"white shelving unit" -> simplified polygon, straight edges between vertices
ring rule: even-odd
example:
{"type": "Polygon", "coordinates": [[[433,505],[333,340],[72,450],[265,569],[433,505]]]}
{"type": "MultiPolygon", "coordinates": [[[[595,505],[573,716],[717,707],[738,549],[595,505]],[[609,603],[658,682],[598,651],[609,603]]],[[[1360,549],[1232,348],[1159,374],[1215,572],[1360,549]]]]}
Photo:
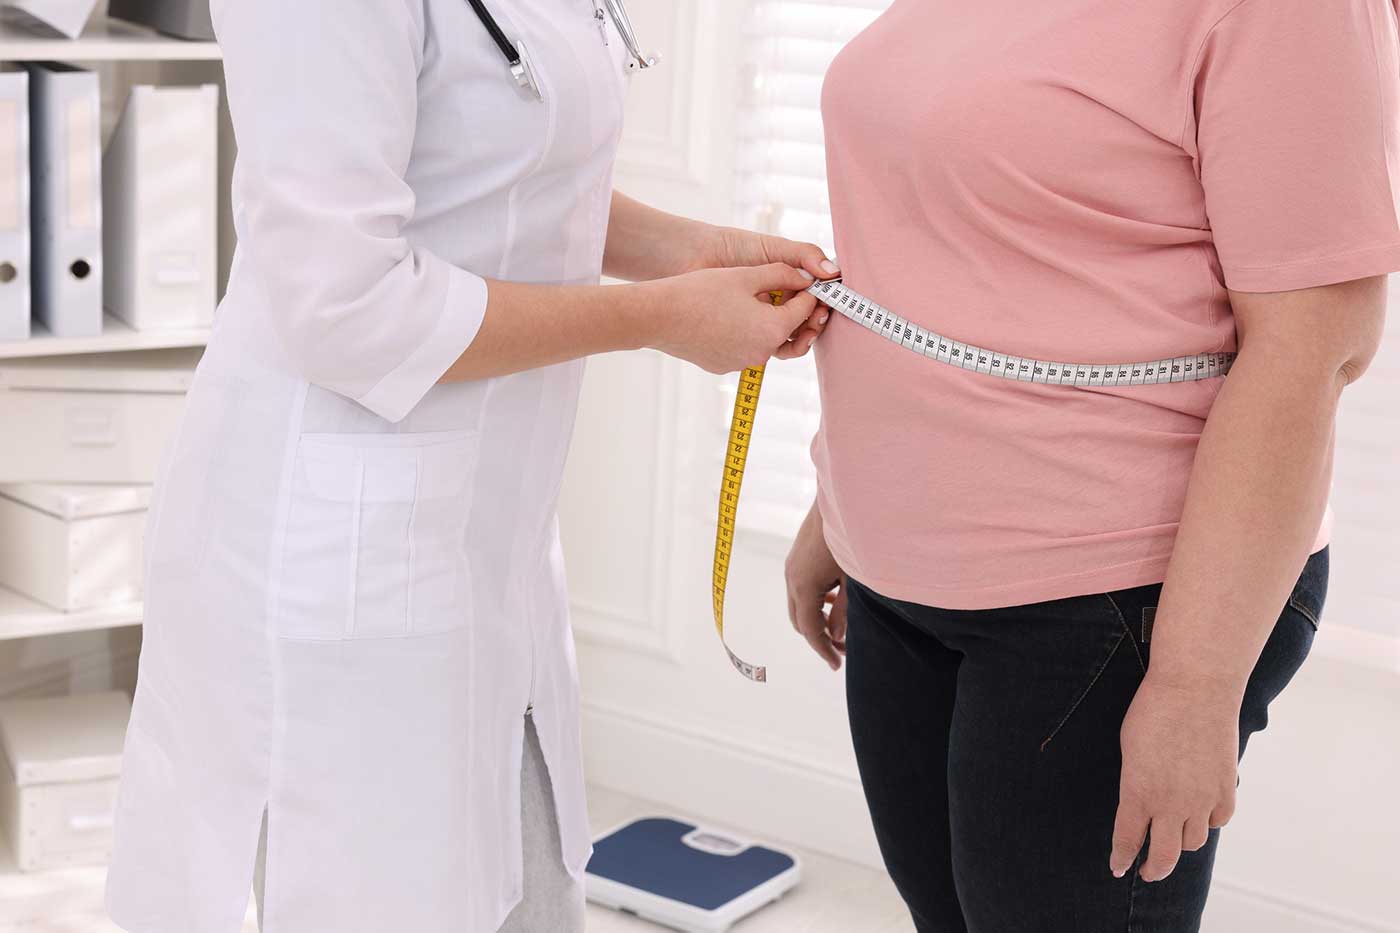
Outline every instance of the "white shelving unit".
{"type": "Polygon", "coordinates": [[[0,60],[13,62],[58,60],[68,62],[151,61],[160,62],[183,61],[221,61],[220,49],[216,43],[187,41],[165,36],[140,26],[102,17],[95,18],[79,39],[70,40],[14,10],[0,12],[0,60]]]}
{"type": "Polygon", "coordinates": [[[78,612],[62,612],[43,605],[4,587],[0,587],[0,641],[31,637],[116,628],[139,625],[142,617],[142,605],[137,603],[78,612]]]}
{"type": "Polygon", "coordinates": [[[81,338],[58,338],[51,335],[40,325],[35,324],[30,340],[0,342],[0,360],[48,356],[106,353],[140,350],[198,347],[206,345],[212,330],[207,328],[165,331],[136,331],[119,319],[105,314],[103,333],[95,337],[81,338]]]}
{"type": "MultiPolygon", "coordinates": [[[[0,10],[0,62],[59,61],[78,63],[121,62],[219,62],[222,57],[217,43],[188,41],[166,36],[144,27],[100,16],[94,18],[79,39],[68,39],[17,10],[0,10]]],[[[205,346],[211,333],[209,329],[166,331],[136,331],[117,318],[107,314],[102,335],[89,338],[55,338],[37,325],[30,340],[0,342],[0,360],[10,359],[205,346]]],[[[0,643],[15,639],[135,626],[141,623],[142,607],[139,603],[68,614],[47,607],[0,586],[0,643]]]]}
{"type": "MultiPolygon", "coordinates": [[[[156,79],[188,84],[204,71],[216,71],[222,56],[216,43],[183,41],[145,28],[98,15],[78,39],[69,40],[16,10],[0,10],[0,63],[57,60],[124,72],[110,92],[120,95],[124,81],[156,79]],[[127,79],[125,63],[151,63],[129,65],[133,77],[127,79]],[[181,63],[167,70],[158,66],[167,63],[181,63]],[[207,69],[197,63],[216,63],[207,69]]],[[[0,931],[62,929],[98,933],[116,930],[102,910],[102,890],[107,869],[99,867],[26,875],[18,872],[4,842],[0,840],[0,931]]],[[[37,325],[29,340],[0,342],[0,360],[197,347],[206,346],[212,330],[205,328],[157,332],[137,330],[108,314],[101,335],[89,338],[56,338],[37,325]]],[[[142,623],[143,607],[139,602],[71,613],[58,611],[0,586],[0,651],[15,640],[136,627],[142,623]]],[[[227,190],[221,193],[221,211],[227,211],[227,190]]],[[[0,458],[5,457],[6,442],[0,442],[0,458]]]]}

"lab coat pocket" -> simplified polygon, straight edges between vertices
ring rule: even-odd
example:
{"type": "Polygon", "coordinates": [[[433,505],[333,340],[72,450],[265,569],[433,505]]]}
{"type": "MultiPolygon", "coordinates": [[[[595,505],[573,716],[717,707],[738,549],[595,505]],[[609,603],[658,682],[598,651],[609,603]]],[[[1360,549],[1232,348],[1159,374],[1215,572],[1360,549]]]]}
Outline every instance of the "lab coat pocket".
{"type": "Polygon", "coordinates": [[[396,637],[439,633],[466,626],[470,611],[470,578],[465,543],[478,441],[476,431],[395,435],[348,435],[306,434],[300,438],[288,496],[275,615],[277,633],[286,638],[332,640],[396,637]]]}

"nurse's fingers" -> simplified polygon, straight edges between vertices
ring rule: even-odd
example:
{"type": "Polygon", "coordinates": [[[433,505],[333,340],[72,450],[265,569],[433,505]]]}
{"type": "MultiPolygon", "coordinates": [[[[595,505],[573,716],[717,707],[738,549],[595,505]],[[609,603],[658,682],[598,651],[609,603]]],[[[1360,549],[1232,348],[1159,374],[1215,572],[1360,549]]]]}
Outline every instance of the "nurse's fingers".
{"type": "Polygon", "coordinates": [[[786,240],[782,240],[768,248],[768,252],[772,258],[786,262],[794,266],[804,269],[819,279],[828,279],[841,274],[837,264],[826,257],[821,248],[814,244],[786,240]]]}
{"type": "Polygon", "coordinates": [[[802,357],[809,351],[825,329],[829,319],[829,309],[818,301],[812,312],[799,330],[792,335],[788,342],[779,348],[775,355],[779,359],[790,359],[802,357]]]}
{"type": "Polygon", "coordinates": [[[785,335],[795,335],[809,320],[816,311],[818,303],[816,298],[808,292],[802,291],[793,295],[776,308],[781,312],[785,335]]]}
{"type": "Polygon", "coordinates": [[[779,347],[774,354],[775,359],[786,360],[799,358],[807,354],[811,349],[818,336],[804,327],[801,331],[790,340],[779,347]]]}
{"type": "Polygon", "coordinates": [[[772,355],[780,359],[789,359],[800,356],[809,351],[817,335],[807,332],[806,323],[813,312],[816,299],[810,293],[801,292],[794,295],[783,304],[775,308],[770,308],[770,312],[776,312],[774,326],[777,332],[777,339],[772,355]]]}
{"type": "Polygon", "coordinates": [[[752,267],[746,269],[746,279],[753,293],[769,303],[768,293],[775,291],[792,292],[803,292],[813,284],[814,276],[805,270],[781,262],[752,267]]]}

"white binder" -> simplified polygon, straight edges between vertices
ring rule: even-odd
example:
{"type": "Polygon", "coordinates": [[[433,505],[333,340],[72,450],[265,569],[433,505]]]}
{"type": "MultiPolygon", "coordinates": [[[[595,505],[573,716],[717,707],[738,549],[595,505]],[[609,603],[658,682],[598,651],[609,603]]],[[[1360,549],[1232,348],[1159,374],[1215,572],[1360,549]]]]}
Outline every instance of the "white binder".
{"type": "Polygon", "coordinates": [[[217,196],[219,88],[214,84],[197,87],[133,87],[103,161],[105,246],[108,263],[105,284],[106,309],[138,330],[186,329],[212,326],[217,297],[217,196]]]}
{"type": "Polygon", "coordinates": [[[29,64],[31,133],[33,296],[35,317],[56,337],[94,337],[102,331],[102,232],[100,101],[99,81],[96,73],[60,64],[29,64]]]}
{"type": "Polygon", "coordinates": [[[29,85],[27,72],[0,73],[0,342],[28,339],[31,313],[29,170],[29,85]]]}

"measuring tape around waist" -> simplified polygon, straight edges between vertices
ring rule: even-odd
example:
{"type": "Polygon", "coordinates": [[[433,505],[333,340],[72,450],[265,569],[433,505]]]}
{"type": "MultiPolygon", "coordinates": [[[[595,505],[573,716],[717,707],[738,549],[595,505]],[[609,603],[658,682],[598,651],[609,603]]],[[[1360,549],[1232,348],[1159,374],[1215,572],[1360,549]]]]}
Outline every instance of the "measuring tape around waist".
{"type": "MultiPolygon", "coordinates": [[[[884,308],[834,279],[815,283],[809,290],[821,303],[888,340],[928,359],[972,372],[1020,382],[1083,388],[1138,386],[1200,381],[1227,375],[1237,355],[1226,352],[1204,353],[1143,362],[1088,364],[1039,360],[993,351],[936,334],[884,308]]],[[[713,574],[713,607],[717,632],[733,666],[750,681],[767,682],[766,668],[743,661],[728,646],[724,635],[723,614],[740,494],[766,367],[745,369],[739,379],[721,482],[713,574]]],[[[781,302],[781,294],[773,294],[774,305],[781,302]]]]}
{"type": "Polygon", "coordinates": [[[895,343],[930,359],[966,370],[1016,381],[1085,388],[1135,386],[1198,381],[1224,376],[1233,364],[1236,354],[1227,352],[1204,353],[1144,362],[1085,364],[1025,358],[990,350],[942,336],[912,323],[854,291],[836,279],[816,283],[808,291],[824,304],[846,317],[895,343]]]}

